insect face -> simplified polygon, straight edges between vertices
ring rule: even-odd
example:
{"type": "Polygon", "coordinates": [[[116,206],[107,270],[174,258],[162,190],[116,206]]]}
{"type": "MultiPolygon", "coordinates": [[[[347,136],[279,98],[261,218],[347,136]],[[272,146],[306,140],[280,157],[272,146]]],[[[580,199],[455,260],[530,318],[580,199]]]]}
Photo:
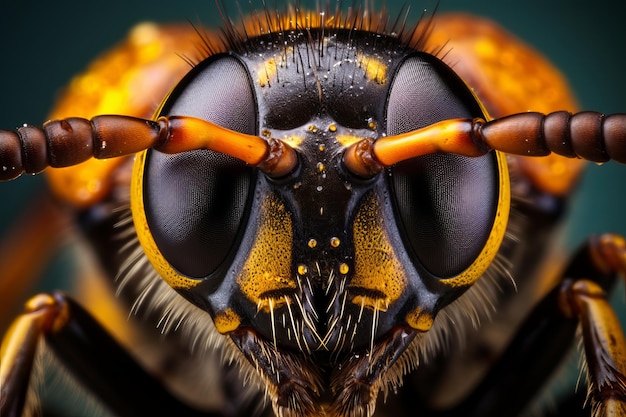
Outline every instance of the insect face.
{"type": "Polygon", "coordinates": [[[379,365],[391,366],[399,357],[402,368],[413,363],[419,344],[414,344],[411,355],[403,356],[417,332],[428,332],[438,311],[460,296],[483,274],[495,256],[505,231],[509,204],[508,177],[504,158],[496,152],[479,158],[437,154],[402,163],[371,178],[360,178],[342,164],[347,147],[361,140],[405,133],[446,119],[484,117],[482,109],[466,85],[442,62],[386,35],[331,27],[307,31],[293,29],[243,40],[237,51],[215,55],[195,67],[164,103],[160,114],[195,116],[242,133],[278,138],[296,150],[298,161],[292,172],[277,178],[260,173],[236,159],[206,149],[171,155],[151,149],[137,159],[132,187],[133,216],[144,251],[161,276],[191,302],[210,313],[219,332],[229,335],[277,392],[278,405],[300,403],[292,412],[310,412],[305,404],[320,404],[319,397],[335,396],[327,407],[339,410],[350,408],[337,392],[373,407],[378,389],[389,382],[384,375],[362,369],[379,365]],[[317,382],[299,394],[297,377],[317,382]],[[341,390],[356,374],[358,383],[348,395],[341,390]],[[370,385],[371,393],[358,392],[358,384],[370,385]]]}
{"type": "MultiPolygon", "coordinates": [[[[474,92],[440,58],[424,52],[419,41],[428,31],[417,26],[415,37],[398,35],[405,27],[369,21],[358,11],[316,25],[296,14],[282,20],[266,10],[268,21],[255,17],[255,26],[269,25],[271,30],[241,32],[226,20],[227,50],[200,61],[163,102],[156,116],[197,117],[236,132],[277,142],[292,150],[296,161],[280,176],[217,150],[195,150],[172,154],[152,148],[136,155],[130,186],[130,201],[116,202],[131,220],[115,223],[114,232],[129,238],[111,251],[120,255],[134,254],[114,272],[122,286],[154,280],[161,293],[150,294],[152,281],[138,299],[162,315],[161,322],[179,318],[169,310],[193,311],[192,319],[180,318],[182,332],[196,340],[212,331],[208,340],[226,340],[226,358],[234,357],[270,396],[278,416],[317,415],[351,416],[372,415],[379,391],[396,390],[404,374],[440,348],[452,321],[461,316],[474,324],[477,310],[490,308],[493,278],[502,274],[500,246],[506,234],[511,191],[506,157],[498,151],[475,158],[440,152],[398,161],[369,176],[345,160],[349,149],[453,119],[489,118],[474,92]],[[176,296],[161,279],[185,299],[176,296]]],[[[270,149],[267,159],[281,160],[281,155],[270,149]]]]}

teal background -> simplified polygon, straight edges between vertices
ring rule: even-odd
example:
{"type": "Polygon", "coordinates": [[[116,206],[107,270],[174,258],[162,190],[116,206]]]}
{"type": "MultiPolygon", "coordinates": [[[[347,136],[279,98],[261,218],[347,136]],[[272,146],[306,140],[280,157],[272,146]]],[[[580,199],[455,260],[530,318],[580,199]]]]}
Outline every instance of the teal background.
{"type": "MultiPolygon", "coordinates": [[[[43,122],[60,89],[102,51],[121,40],[134,24],[144,21],[198,21],[208,26],[221,23],[212,0],[188,1],[181,5],[170,1],[113,0],[102,3],[72,0],[66,1],[0,0],[0,128],[11,129],[24,123],[39,124],[43,122]]],[[[624,6],[615,0],[569,1],[528,0],[524,2],[441,0],[439,11],[462,10],[492,18],[552,59],[570,81],[582,108],[607,113],[626,112],[626,74],[625,53],[626,30],[624,6]]],[[[612,231],[626,235],[626,167],[612,162],[600,166],[591,164],[574,199],[568,221],[566,245],[571,250],[589,234],[612,231]]],[[[26,177],[0,186],[0,234],[19,213],[32,196],[45,186],[42,177],[26,177]]],[[[412,8],[411,16],[416,19],[424,8],[432,9],[435,1],[387,1],[389,9],[398,11],[403,3],[409,3],[412,8]]],[[[242,0],[245,10],[248,0],[242,0]]]]}

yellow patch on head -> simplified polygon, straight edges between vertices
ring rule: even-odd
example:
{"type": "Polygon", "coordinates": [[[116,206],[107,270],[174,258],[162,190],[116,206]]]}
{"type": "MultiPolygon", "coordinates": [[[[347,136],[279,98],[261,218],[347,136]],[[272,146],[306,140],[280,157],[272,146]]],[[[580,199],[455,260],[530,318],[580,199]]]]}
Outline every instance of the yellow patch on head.
{"type": "Polygon", "coordinates": [[[239,315],[229,308],[224,311],[217,314],[213,319],[216,328],[221,334],[225,334],[229,332],[233,331],[237,329],[241,323],[241,319],[239,315]]]}
{"type": "Polygon", "coordinates": [[[257,72],[258,75],[257,80],[260,87],[264,87],[269,84],[272,78],[276,76],[277,70],[277,66],[276,62],[274,58],[271,58],[261,64],[257,72]]]}
{"type": "Polygon", "coordinates": [[[337,135],[336,138],[337,142],[341,144],[342,146],[347,147],[348,147],[353,144],[359,142],[365,138],[360,136],[350,135],[337,135]]]}
{"type": "Polygon", "coordinates": [[[304,137],[300,136],[295,136],[291,135],[293,136],[289,136],[279,139],[283,142],[287,144],[293,148],[297,148],[303,143],[304,139],[304,137]]]}
{"type": "Polygon", "coordinates": [[[286,302],[283,294],[278,295],[285,290],[292,290],[296,288],[296,284],[293,278],[291,269],[293,236],[291,218],[284,205],[273,196],[269,196],[263,203],[261,209],[258,233],[237,282],[244,295],[262,311],[269,312],[271,308],[278,308],[286,302]]]}
{"type": "Polygon", "coordinates": [[[434,319],[433,315],[431,313],[425,312],[419,307],[417,307],[409,312],[405,317],[405,320],[410,327],[417,330],[422,331],[428,331],[432,326],[434,319]]]}
{"type": "Polygon", "coordinates": [[[376,310],[384,311],[392,304],[399,299],[406,287],[408,281],[401,263],[395,254],[388,237],[384,229],[378,201],[371,195],[357,213],[354,221],[353,236],[355,252],[354,265],[354,274],[348,287],[361,293],[353,298],[351,302],[376,310]]]}
{"type": "Polygon", "coordinates": [[[364,55],[363,53],[357,54],[357,59],[361,66],[365,72],[367,78],[374,81],[379,84],[385,84],[387,81],[387,72],[388,66],[382,61],[378,59],[364,55]]]}

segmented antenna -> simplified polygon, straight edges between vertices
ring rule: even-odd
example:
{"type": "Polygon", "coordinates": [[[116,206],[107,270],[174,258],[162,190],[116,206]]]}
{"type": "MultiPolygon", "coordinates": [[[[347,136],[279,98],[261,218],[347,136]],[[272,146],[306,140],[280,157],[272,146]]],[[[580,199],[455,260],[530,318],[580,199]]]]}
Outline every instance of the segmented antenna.
{"type": "MultiPolygon", "coordinates": [[[[162,117],[155,121],[125,116],[108,115],[91,119],[71,118],[48,122],[42,127],[24,126],[14,131],[0,131],[0,181],[13,179],[24,173],[37,173],[48,167],[64,167],[78,164],[90,158],[104,159],[128,155],[150,148],[166,153],[177,153],[200,149],[209,149],[240,159],[273,177],[280,177],[294,170],[298,163],[298,158],[294,149],[281,140],[263,138],[230,130],[201,119],[182,116],[162,117]]],[[[553,153],[572,158],[581,158],[596,162],[615,161],[626,164],[626,114],[605,115],[594,112],[569,113],[561,111],[546,115],[532,112],[515,114],[487,122],[482,119],[458,119],[446,120],[415,131],[373,139],[364,139],[348,147],[342,160],[349,171],[361,177],[371,177],[396,163],[419,156],[438,152],[451,153],[474,157],[496,150],[511,154],[530,156],[543,156],[553,153]]]]}
{"type": "Polygon", "coordinates": [[[492,150],[496,150],[511,154],[530,156],[544,156],[553,153],[572,158],[580,158],[596,162],[605,162],[611,160],[626,164],[626,114],[615,114],[606,116],[596,112],[582,112],[574,114],[562,111],[546,115],[534,112],[520,113],[487,122],[482,119],[457,119],[447,120],[407,133],[379,138],[378,140],[365,139],[350,146],[344,154],[344,164],[348,170],[354,174],[365,178],[373,176],[396,163],[419,156],[438,152],[453,153],[472,157],[481,156],[492,150]]]}
{"type": "Polygon", "coordinates": [[[79,164],[91,158],[104,159],[129,155],[151,148],[166,153],[177,153],[200,149],[208,149],[232,156],[258,168],[269,176],[277,177],[285,175],[294,169],[298,160],[294,150],[282,141],[274,139],[267,140],[227,129],[201,119],[181,116],[161,117],[156,121],[126,116],[106,115],[97,116],[90,120],[79,118],[71,118],[47,122],[42,127],[24,126],[14,131],[0,131],[0,180],[13,180],[23,173],[37,173],[48,167],[65,167],[79,164]]]}

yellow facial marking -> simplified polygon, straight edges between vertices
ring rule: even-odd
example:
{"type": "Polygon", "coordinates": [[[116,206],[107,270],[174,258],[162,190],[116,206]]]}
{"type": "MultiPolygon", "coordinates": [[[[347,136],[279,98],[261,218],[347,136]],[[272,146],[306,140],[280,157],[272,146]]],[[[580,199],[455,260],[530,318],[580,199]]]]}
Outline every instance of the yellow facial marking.
{"type": "Polygon", "coordinates": [[[332,237],[330,240],[330,245],[335,248],[340,246],[341,242],[339,238],[335,237],[332,237]]]}
{"type": "Polygon", "coordinates": [[[402,265],[395,255],[391,245],[384,229],[378,201],[371,195],[358,211],[354,221],[353,234],[355,251],[354,266],[354,274],[349,286],[352,289],[363,293],[352,299],[353,303],[377,310],[385,310],[401,296],[407,285],[407,279],[402,265]]]}
{"type": "Polygon", "coordinates": [[[197,279],[192,279],[178,273],[167,261],[160,251],[155,242],[149,229],[146,217],[143,199],[143,174],[145,163],[146,151],[138,153],[136,157],[131,180],[131,207],[134,224],[138,239],[147,257],[158,274],[174,289],[189,289],[194,287],[203,281],[197,279]]]}
{"type": "Polygon", "coordinates": [[[459,287],[465,287],[473,284],[487,269],[491,264],[499,249],[506,230],[509,216],[510,206],[510,183],[507,164],[505,155],[498,152],[497,157],[499,172],[499,199],[493,224],[492,229],[483,249],[474,262],[464,271],[459,276],[441,280],[442,283],[454,288],[459,287]]]}
{"type": "Polygon", "coordinates": [[[353,303],[357,305],[362,305],[373,310],[380,311],[384,312],[388,310],[389,304],[387,299],[372,297],[364,295],[356,295],[352,300],[353,303]]]}
{"type": "Polygon", "coordinates": [[[271,195],[262,203],[259,225],[259,229],[252,248],[237,282],[245,296],[261,310],[265,312],[270,312],[270,308],[280,308],[285,302],[285,298],[281,291],[296,289],[296,284],[292,277],[291,266],[291,253],[293,237],[291,217],[282,203],[271,195]]]}
{"type": "Polygon", "coordinates": [[[232,309],[228,308],[223,312],[217,314],[213,319],[216,328],[220,333],[225,334],[232,331],[236,330],[240,326],[241,322],[241,318],[232,309]]]}
{"type": "Polygon", "coordinates": [[[366,139],[364,137],[352,135],[337,135],[336,138],[337,142],[341,144],[342,146],[347,147],[351,145],[364,139],[366,139]]]}
{"type": "Polygon", "coordinates": [[[283,142],[284,142],[293,148],[297,148],[301,145],[304,140],[304,137],[300,136],[289,136],[279,139],[283,142]]]}
{"type": "Polygon", "coordinates": [[[387,72],[388,66],[382,61],[375,58],[369,57],[361,53],[357,54],[357,59],[364,70],[368,79],[374,80],[377,84],[385,84],[387,81],[387,72]]]}
{"type": "Polygon", "coordinates": [[[259,64],[256,69],[257,77],[257,81],[260,87],[271,85],[272,79],[277,80],[276,75],[279,68],[283,68],[287,63],[289,54],[293,54],[294,48],[290,46],[283,49],[281,54],[274,55],[274,57],[266,59],[263,63],[259,64]]]}
{"type": "Polygon", "coordinates": [[[264,87],[269,84],[272,78],[274,78],[277,72],[277,66],[276,62],[274,58],[271,58],[261,64],[257,72],[258,76],[257,80],[260,87],[264,87]]]}
{"type": "Polygon", "coordinates": [[[409,326],[416,330],[423,331],[428,331],[432,326],[434,319],[433,315],[429,313],[424,312],[419,306],[411,311],[405,316],[405,320],[409,326]]]}

